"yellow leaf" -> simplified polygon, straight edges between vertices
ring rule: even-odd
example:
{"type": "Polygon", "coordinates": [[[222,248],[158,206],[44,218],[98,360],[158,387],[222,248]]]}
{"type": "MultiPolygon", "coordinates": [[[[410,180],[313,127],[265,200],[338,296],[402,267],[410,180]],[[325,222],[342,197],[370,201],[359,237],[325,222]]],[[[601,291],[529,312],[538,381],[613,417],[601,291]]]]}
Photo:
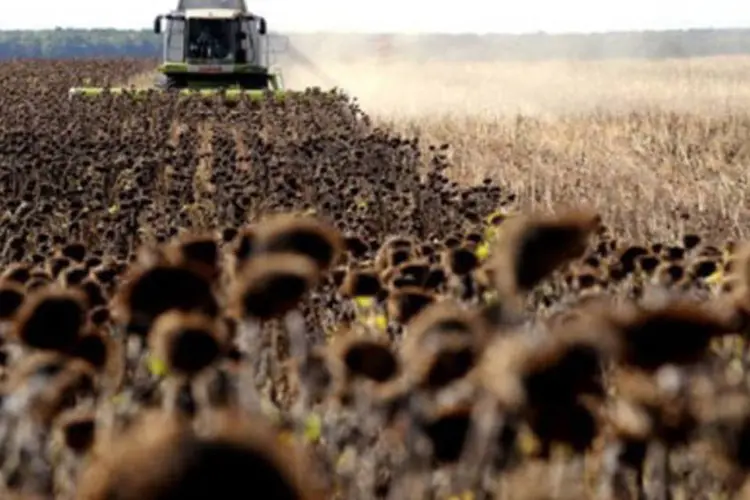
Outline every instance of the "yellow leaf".
{"type": "Polygon", "coordinates": [[[377,330],[383,332],[387,329],[388,321],[384,314],[375,314],[368,317],[366,321],[368,325],[377,330]]]}
{"type": "Polygon", "coordinates": [[[488,257],[490,252],[488,243],[482,243],[476,247],[475,253],[478,259],[480,260],[484,260],[488,257]]]}
{"type": "Polygon", "coordinates": [[[113,204],[113,205],[109,207],[108,212],[110,214],[115,214],[119,212],[119,205],[117,204],[113,204]]]}
{"type": "Polygon", "coordinates": [[[530,429],[524,427],[519,434],[517,442],[520,450],[523,454],[527,456],[534,455],[540,448],[540,443],[538,439],[530,429]]]}
{"type": "Polygon", "coordinates": [[[722,270],[718,270],[713,273],[704,279],[705,282],[712,285],[720,284],[724,277],[722,270]]]}
{"type": "Polygon", "coordinates": [[[148,357],[148,368],[150,373],[155,376],[160,377],[166,376],[168,374],[168,370],[167,366],[165,362],[152,355],[148,357]]]}
{"type": "Polygon", "coordinates": [[[322,424],[321,420],[319,416],[315,414],[311,414],[306,418],[305,423],[304,435],[306,440],[309,442],[317,442],[321,436],[322,424]]]}
{"type": "Polygon", "coordinates": [[[357,306],[363,309],[366,309],[372,307],[374,303],[374,299],[372,297],[362,296],[358,296],[360,297],[355,297],[354,300],[357,306]]]}

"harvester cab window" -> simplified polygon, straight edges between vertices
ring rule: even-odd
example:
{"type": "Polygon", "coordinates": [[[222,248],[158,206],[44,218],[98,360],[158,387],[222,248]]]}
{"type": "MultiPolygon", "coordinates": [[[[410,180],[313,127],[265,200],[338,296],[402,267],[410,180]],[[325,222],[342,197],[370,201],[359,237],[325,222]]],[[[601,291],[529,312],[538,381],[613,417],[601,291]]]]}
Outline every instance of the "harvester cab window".
{"type": "Polygon", "coordinates": [[[190,59],[205,60],[223,60],[232,54],[232,30],[228,28],[226,20],[202,19],[193,19],[189,21],[189,40],[188,55],[190,59]]]}

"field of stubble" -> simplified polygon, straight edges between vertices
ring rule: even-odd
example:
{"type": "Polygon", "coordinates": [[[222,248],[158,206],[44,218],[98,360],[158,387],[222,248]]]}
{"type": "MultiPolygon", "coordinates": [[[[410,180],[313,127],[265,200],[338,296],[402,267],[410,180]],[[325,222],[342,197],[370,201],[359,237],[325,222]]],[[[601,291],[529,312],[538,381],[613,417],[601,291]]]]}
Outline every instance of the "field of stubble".
{"type": "MultiPolygon", "coordinates": [[[[284,99],[239,102],[159,96],[67,100],[67,89],[89,78],[92,84],[143,81],[151,61],[0,62],[0,433],[0,497],[12,499],[159,500],[185,498],[372,499],[744,499],[750,462],[750,343],[750,255],[747,201],[750,118],[750,58],[673,62],[411,65],[401,61],[349,65],[325,64],[326,73],[357,100],[317,89],[284,99]]],[[[284,76],[292,87],[321,83],[304,71],[289,67],[284,76]]]]}
{"type": "MultiPolygon", "coordinates": [[[[522,209],[552,209],[560,203],[589,203],[606,213],[616,228],[634,238],[676,238],[683,230],[718,231],[717,237],[744,237],[749,205],[746,199],[750,145],[746,143],[750,98],[750,57],[720,57],[690,60],[520,63],[435,63],[423,68],[395,62],[369,67],[323,65],[332,80],[358,97],[365,108],[390,126],[407,135],[420,135],[424,144],[450,144],[451,176],[475,183],[488,174],[510,186],[519,196],[522,209]],[[691,219],[685,224],[679,222],[682,213],[691,219]]],[[[307,72],[290,70],[287,78],[295,85],[311,79],[307,72]]]]}

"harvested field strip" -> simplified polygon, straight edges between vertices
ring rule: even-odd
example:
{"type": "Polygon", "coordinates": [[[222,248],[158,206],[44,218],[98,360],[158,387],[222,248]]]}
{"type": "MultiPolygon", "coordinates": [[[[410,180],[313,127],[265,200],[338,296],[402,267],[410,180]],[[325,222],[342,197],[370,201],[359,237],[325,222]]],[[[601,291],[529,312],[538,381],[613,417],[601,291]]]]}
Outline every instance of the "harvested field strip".
{"type": "Polygon", "coordinates": [[[653,111],[628,114],[600,113],[585,116],[542,119],[532,117],[487,119],[482,117],[424,118],[395,120],[388,123],[403,133],[421,132],[425,144],[450,144],[451,178],[463,182],[476,182],[488,175],[508,185],[512,191],[519,193],[520,209],[552,209],[558,203],[588,203],[610,216],[613,226],[626,231],[625,236],[636,239],[662,237],[667,230],[670,237],[678,237],[681,229],[717,232],[717,237],[745,238],[747,228],[742,222],[749,214],[748,197],[750,151],[744,138],[750,133],[749,115],[738,113],[719,117],[653,111]],[[690,218],[683,226],[673,223],[681,212],[690,218]]]}

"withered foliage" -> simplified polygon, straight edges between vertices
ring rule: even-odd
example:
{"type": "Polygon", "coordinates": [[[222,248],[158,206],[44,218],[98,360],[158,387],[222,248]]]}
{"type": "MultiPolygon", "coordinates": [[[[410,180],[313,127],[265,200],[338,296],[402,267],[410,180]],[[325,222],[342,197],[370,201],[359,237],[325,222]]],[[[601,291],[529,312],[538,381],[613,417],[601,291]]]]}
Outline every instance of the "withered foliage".
{"type": "Polygon", "coordinates": [[[67,99],[67,89],[90,77],[92,86],[121,81],[149,67],[150,61],[8,62],[0,65],[0,237],[0,498],[139,499],[267,497],[296,499],[445,498],[716,498],[750,491],[750,408],[747,379],[750,320],[750,247],[741,242],[713,242],[705,235],[688,233],[673,241],[629,242],[619,240],[603,215],[584,207],[532,214],[516,213],[517,198],[499,178],[468,186],[449,178],[448,144],[423,149],[418,137],[405,137],[375,126],[355,102],[341,92],[313,89],[279,99],[226,101],[220,96],[107,96],[67,99]]]}

